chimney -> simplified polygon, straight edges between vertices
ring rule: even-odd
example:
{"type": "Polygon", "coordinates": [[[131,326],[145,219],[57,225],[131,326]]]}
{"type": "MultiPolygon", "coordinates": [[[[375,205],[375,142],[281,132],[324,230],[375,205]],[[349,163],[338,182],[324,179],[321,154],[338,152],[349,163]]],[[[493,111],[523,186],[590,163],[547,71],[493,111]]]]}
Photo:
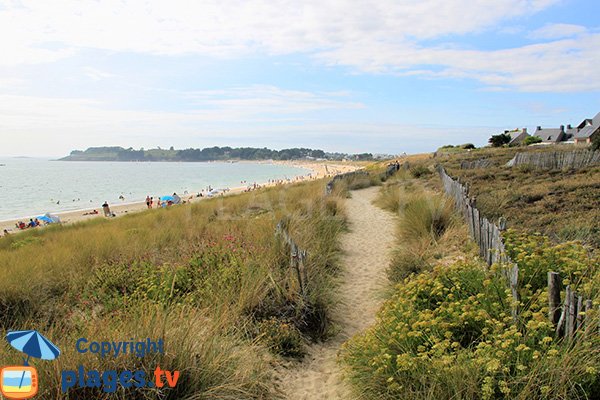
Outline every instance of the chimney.
{"type": "Polygon", "coordinates": [[[571,130],[572,129],[572,125],[570,124],[568,124],[567,127],[568,130],[571,130]]]}
{"type": "Polygon", "coordinates": [[[537,129],[535,129],[539,131],[543,129],[542,128],[541,126],[537,126],[537,129]]]}
{"type": "Polygon", "coordinates": [[[527,128],[523,128],[522,131],[523,133],[527,134],[527,128]]]}
{"type": "Polygon", "coordinates": [[[560,127],[560,131],[563,132],[564,132],[564,125],[561,125],[560,127]]]}
{"type": "Polygon", "coordinates": [[[509,131],[508,130],[504,130],[504,134],[507,134],[509,131]]]}

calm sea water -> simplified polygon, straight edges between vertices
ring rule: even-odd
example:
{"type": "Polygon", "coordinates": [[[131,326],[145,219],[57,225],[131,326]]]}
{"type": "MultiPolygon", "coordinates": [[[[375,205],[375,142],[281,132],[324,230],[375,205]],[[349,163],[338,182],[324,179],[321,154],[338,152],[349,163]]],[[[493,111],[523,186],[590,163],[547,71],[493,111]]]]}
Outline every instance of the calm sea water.
{"type": "Polygon", "coordinates": [[[228,163],[216,162],[212,163],[146,162],[95,162],[55,161],[44,159],[20,158],[0,158],[0,190],[0,220],[14,219],[23,217],[40,215],[49,212],[61,212],[79,209],[99,208],[104,201],[114,204],[144,200],[147,194],[154,197],[186,192],[195,193],[210,185],[214,189],[244,186],[241,181],[262,183],[272,179],[284,179],[307,174],[311,171],[302,168],[266,163],[228,163]],[[122,194],[124,201],[119,199],[122,194]]]}

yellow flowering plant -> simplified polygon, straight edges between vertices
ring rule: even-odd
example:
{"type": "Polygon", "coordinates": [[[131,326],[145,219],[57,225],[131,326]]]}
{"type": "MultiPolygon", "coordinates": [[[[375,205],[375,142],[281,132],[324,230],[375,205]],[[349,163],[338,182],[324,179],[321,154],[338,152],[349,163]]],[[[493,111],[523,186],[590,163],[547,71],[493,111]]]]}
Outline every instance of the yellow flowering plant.
{"type": "Polygon", "coordinates": [[[548,270],[556,270],[564,277],[577,282],[577,287],[592,290],[596,264],[580,243],[554,246],[544,237],[521,234],[511,231],[507,243],[511,256],[519,263],[521,300],[517,320],[511,315],[514,301],[506,279],[500,272],[503,266],[494,266],[488,270],[479,260],[460,261],[450,265],[439,265],[428,271],[408,277],[394,288],[393,294],[380,311],[377,322],[371,329],[347,342],[341,354],[342,361],[347,365],[347,376],[370,398],[450,398],[497,399],[530,398],[576,398],[589,396],[600,388],[596,371],[600,370],[600,341],[597,334],[591,334],[586,339],[569,344],[555,338],[554,329],[548,318],[548,301],[545,281],[548,270]]]}

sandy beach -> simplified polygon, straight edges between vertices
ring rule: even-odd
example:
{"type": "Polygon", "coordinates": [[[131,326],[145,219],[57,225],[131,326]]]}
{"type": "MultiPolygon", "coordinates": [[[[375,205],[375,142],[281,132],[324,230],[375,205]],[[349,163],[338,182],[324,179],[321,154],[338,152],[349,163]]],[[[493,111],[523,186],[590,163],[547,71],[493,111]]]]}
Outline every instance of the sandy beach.
{"type": "MultiPolygon", "coordinates": [[[[361,167],[355,163],[333,162],[321,162],[305,160],[295,160],[293,161],[256,161],[259,163],[266,163],[279,164],[303,168],[310,170],[306,175],[298,176],[292,179],[272,182],[256,182],[261,187],[266,187],[275,185],[292,183],[310,179],[320,179],[329,176],[352,171],[361,167]]],[[[59,216],[63,224],[73,223],[83,221],[94,218],[104,218],[101,205],[99,204],[94,208],[89,208],[57,213],[55,215],[59,216]],[[89,214],[94,210],[98,211],[98,214],[89,214]]],[[[139,202],[117,203],[110,204],[110,210],[117,217],[137,212],[143,211],[148,209],[144,200],[139,202]]],[[[10,220],[0,221],[0,235],[2,236],[5,229],[11,234],[23,232],[15,226],[20,221],[28,223],[30,218],[20,218],[10,220]]],[[[188,194],[180,194],[182,200],[187,202],[194,203],[209,198],[207,197],[196,197],[196,193],[207,193],[203,190],[199,190],[188,194]]],[[[223,195],[230,195],[242,193],[252,184],[248,183],[248,186],[234,187],[223,193],[223,195]]],[[[153,207],[156,208],[156,199],[153,207]]],[[[35,229],[44,228],[42,226],[35,229]]],[[[42,212],[36,215],[42,215],[42,212]]]]}

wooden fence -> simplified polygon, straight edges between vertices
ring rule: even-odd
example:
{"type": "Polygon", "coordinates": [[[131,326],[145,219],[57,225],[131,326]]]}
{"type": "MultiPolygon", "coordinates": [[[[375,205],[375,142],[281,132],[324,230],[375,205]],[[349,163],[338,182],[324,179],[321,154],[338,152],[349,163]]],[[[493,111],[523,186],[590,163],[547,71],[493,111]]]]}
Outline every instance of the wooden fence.
{"type": "Polygon", "coordinates": [[[492,164],[491,160],[486,158],[482,158],[484,159],[480,159],[471,161],[462,161],[460,167],[462,169],[469,169],[486,168],[491,166],[492,164]]]}
{"type": "Polygon", "coordinates": [[[305,263],[307,256],[307,251],[300,248],[295,242],[289,233],[287,222],[286,220],[280,220],[276,226],[275,235],[280,237],[289,252],[290,260],[289,266],[291,274],[295,277],[299,286],[299,291],[302,296],[305,297],[307,288],[308,278],[305,263]]]}
{"type": "Polygon", "coordinates": [[[505,219],[500,219],[497,225],[493,223],[483,216],[476,207],[475,200],[469,196],[467,187],[449,176],[441,165],[438,165],[438,172],[442,181],[446,194],[454,200],[455,206],[458,212],[462,214],[468,226],[470,235],[479,246],[480,256],[490,265],[497,263],[513,264],[506,254],[504,244],[501,235],[501,231],[505,229],[506,223],[505,219]]]}
{"type": "Polygon", "coordinates": [[[593,165],[600,165],[600,151],[592,151],[585,149],[569,151],[539,152],[531,152],[517,153],[505,166],[512,167],[522,165],[526,165],[536,169],[577,169],[593,165]]]}
{"type": "Polygon", "coordinates": [[[548,290],[549,312],[549,318],[554,327],[556,336],[564,338],[568,341],[574,340],[578,334],[582,333],[587,329],[591,322],[589,314],[593,306],[592,300],[584,298],[573,291],[568,284],[565,289],[564,299],[561,303],[561,280],[559,274],[555,272],[548,272],[548,290]]]}
{"type": "MultiPolygon", "coordinates": [[[[467,186],[452,178],[448,175],[443,167],[439,164],[438,169],[446,194],[454,200],[457,211],[461,213],[468,225],[470,235],[479,247],[481,256],[488,265],[499,263],[508,266],[502,270],[513,296],[512,316],[514,320],[518,322],[520,296],[518,291],[519,279],[519,267],[506,253],[501,233],[506,227],[506,220],[501,218],[497,225],[482,217],[475,205],[475,200],[469,196],[467,186]]],[[[567,285],[561,303],[561,282],[558,272],[548,272],[548,279],[549,320],[553,324],[557,337],[563,337],[567,340],[572,340],[578,332],[583,330],[587,324],[586,313],[592,309],[592,301],[577,294],[567,285]]]]}

